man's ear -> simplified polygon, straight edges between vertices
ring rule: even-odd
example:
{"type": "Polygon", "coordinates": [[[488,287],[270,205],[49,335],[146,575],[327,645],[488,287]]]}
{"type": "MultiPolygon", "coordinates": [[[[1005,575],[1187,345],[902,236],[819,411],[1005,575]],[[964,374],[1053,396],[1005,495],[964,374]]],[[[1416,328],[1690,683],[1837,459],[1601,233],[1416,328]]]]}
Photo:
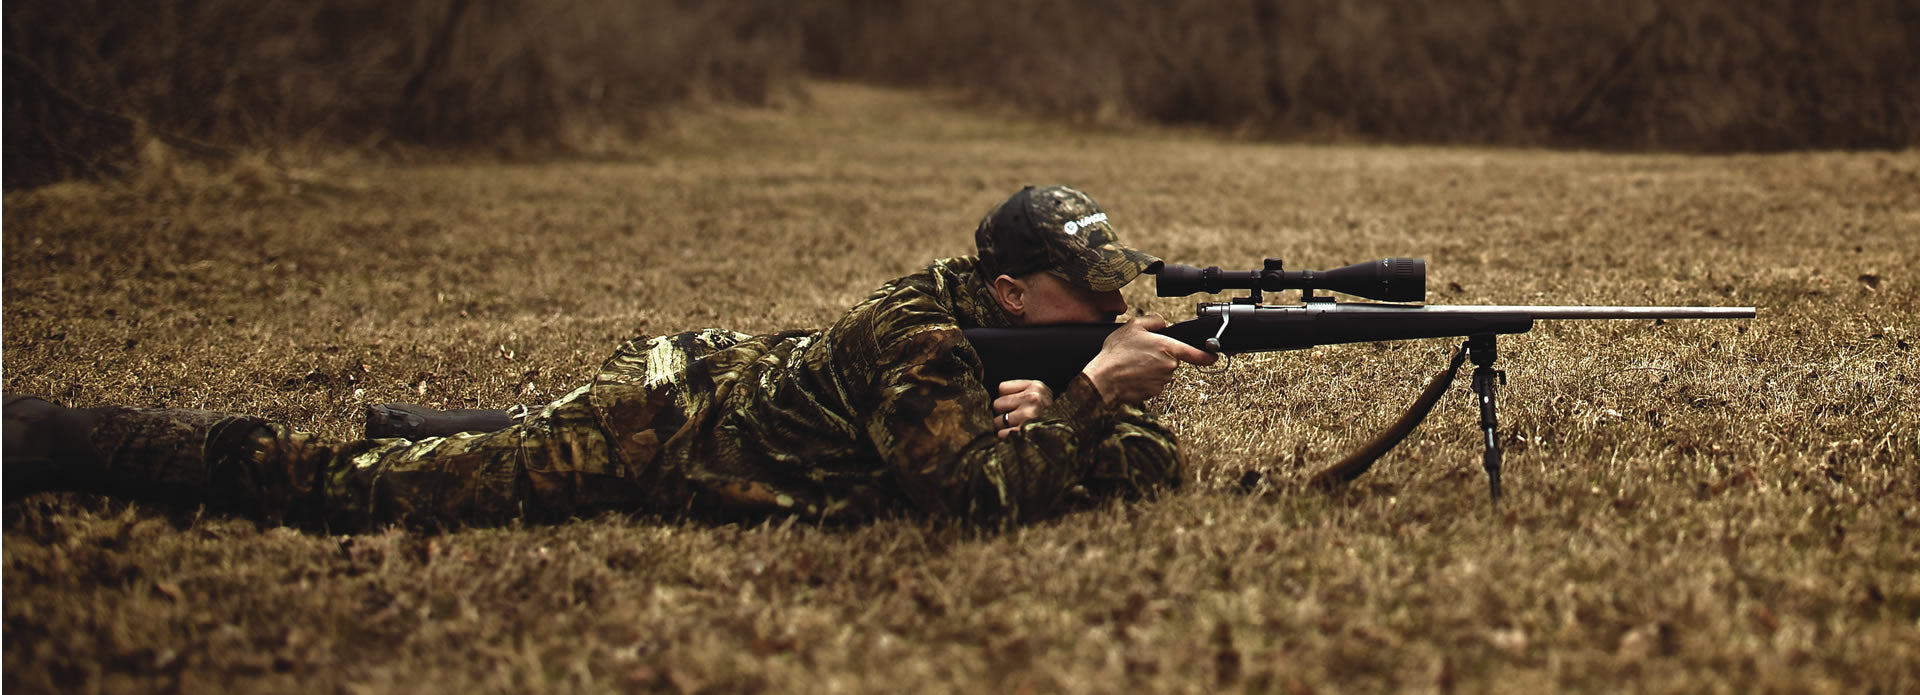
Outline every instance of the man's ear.
{"type": "Polygon", "coordinates": [[[1025,311],[1027,285],[1024,281],[1002,274],[995,278],[992,285],[993,293],[1000,307],[1008,316],[1016,318],[1023,316],[1025,311]]]}

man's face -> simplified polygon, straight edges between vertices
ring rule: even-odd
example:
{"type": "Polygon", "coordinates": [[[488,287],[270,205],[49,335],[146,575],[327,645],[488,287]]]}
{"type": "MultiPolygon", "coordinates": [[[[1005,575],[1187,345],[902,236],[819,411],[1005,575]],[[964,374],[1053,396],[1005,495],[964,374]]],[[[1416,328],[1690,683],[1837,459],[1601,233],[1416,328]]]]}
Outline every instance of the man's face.
{"type": "Polygon", "coordinates": [[[1025,311],[1015,319],[1021,325],[1036,325],[1078,323],[1110,323],[1127,311],[1127,304],[1120,291],[1097,292],[1074,285],[1050,272],[1030,273],[1020,279],[1025,286],[1025,311]]]}

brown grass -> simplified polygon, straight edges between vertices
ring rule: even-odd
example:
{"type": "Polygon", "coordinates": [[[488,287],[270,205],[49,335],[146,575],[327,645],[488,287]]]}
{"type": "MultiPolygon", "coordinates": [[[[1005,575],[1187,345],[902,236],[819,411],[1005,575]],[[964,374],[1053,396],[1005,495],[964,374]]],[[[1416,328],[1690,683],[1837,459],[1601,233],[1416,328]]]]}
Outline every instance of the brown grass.
{"type": "MultiPolygon", "coordinates": [[[[408,399],[450,406],[538,401],[566,393],[622,336],[716,325],[751,331],[824,324],[877,284],[939,255],[966,253],[977,216],[1023,183],[1067,182],[1094,192],[1136,243],[1183,262],[1251,266],[1270,254],[1312,268],[1395,254],[1428,257],[1435,303],[1758,304],[1759,321],[1549,325],[1503,342],[1509,499],[1488,506],[1468,397],[1457,389],[1424,427],[1350,490],[1331,497],[1298,489],[1313,466],[1356,446],[1394,416],[1451,347],[1446,341],[1349,346],[1238,360],[1224,376],[1187,372],[1157,403],[1185,441],[1192,485],[1155,501],[1111,506],[1001,533],[891,521],[851,528],[710,526],[617,515],[558,526],[326,537],[74,496],[39,496],[4,509],[4,684],[10,692],[923,691],[1700,691],[1904,692],[1920,686],[1920,428],[1916,429],[1920,158],[1911,153],[1694,157],[1461,149],[1251,145],[1149,130],[1094,132],[955,111],[923,95],[819,84],[809,105],[777,110],[707,110],[623,161],[318,169],[290,178],[172,169],[124,185],[59,185],[4,198],[4,387],[82,405],[117,403],[249,411],[345,437],[363,403],[408,399]]],[[[1130,298],[1179,318],[1192,307],[1138,290],[1130,298]]]]}

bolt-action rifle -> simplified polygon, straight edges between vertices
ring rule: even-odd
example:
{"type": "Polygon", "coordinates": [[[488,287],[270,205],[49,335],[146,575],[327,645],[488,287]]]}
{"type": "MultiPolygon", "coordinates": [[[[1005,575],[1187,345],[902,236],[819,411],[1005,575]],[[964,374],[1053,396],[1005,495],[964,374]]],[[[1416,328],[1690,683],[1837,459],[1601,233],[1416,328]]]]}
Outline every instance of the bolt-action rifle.
{"type": "MultiPolygon", "coordinates": [[[[1425,305],[1425,259],[1389,258],[1323,271],[1286,271],[1280,259],[1268,258],[1262,270],[1234,271],[1174,264],[1162,265],[1156,276],[1156,293],[1163,298],[1248,289],[1248,296],[1198,304],[1195,318],[1170,325],[1157,332],[1218,355],[1291,350],[1334,344],[1449,337],[1467,338],[1446,369],[1435,377],[1404,416],[1368,446],[1315,475],[1313,485],[1330,488],[1358,477],[1424,419],[1468,358],[1476,365],[1470,382],[1479,407],[1485,449],[1483,459],[1493,500],[1499,500],[1501,454],[1495,405],[1497,387],[1505,383],[1505,373],[1495,368],[1497,335],[1528,332],[1536,320],[1611,319],[1754,318],[1754,307],[1425,305]],[[1262,292],[1300,290],[1303,302],[1293,305],[1266,305],[1262,292]],[[1338,301],[1315,291],[1337,292],[1388,303],[1338,301]]],[[[1120,324],[1079,324],[1013,328],[976,328],[963,331],[985,365],[989,384],[1015,379],[1035,379],[1061,391],[1100,350],[1106,337],[1120,324]]]]}

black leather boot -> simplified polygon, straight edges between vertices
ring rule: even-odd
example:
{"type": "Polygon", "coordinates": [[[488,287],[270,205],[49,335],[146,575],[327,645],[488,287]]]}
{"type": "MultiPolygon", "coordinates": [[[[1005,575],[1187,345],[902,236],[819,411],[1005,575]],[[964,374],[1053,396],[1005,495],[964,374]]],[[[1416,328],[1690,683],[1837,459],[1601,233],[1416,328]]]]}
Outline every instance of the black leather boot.
{"type": "Polygon", "coordinates": [[[208,502],[215,467],[224,459],[242,455],[249,449],[251,434],[265,423],[259,419],[201,410],[110,407],[68,408],[32,396],[4,395],[4,489],[9,500],[41,492],[61,491],[103,494],[132,500],[173,504],[198,504],[208,502]]]}
{"type": "Polygon", "coordinates": [[[440,410],[413,404],[390,403],[367,406],[366,412],[365,437],[369,439],[399,438],[413,440],[435,437],[444,437],[462,433],[481,433],[498,431],[516,425],[527,413],[524,407],[502,410],[480,409],[440,410]]]}
{"type": "Polygon", "coordinates": [[[4,443],[0,445],[6,499],[12,500],[47,491],[69,490],[90,472],[96,472],[102,467],[98,462],[101,457],[89,440],[93,424],[92,412],[65,408],[36,397],[6,394],[0,409],[4,416],[4,443]]]}

